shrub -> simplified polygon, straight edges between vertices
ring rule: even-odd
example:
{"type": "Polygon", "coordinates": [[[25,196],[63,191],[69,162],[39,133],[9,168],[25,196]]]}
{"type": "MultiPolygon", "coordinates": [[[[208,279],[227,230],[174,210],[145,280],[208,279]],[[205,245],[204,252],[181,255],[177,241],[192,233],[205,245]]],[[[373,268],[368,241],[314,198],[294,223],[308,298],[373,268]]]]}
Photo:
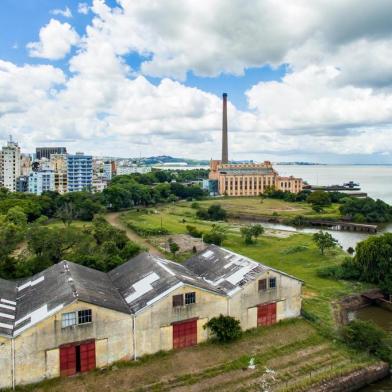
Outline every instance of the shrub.
{"type": "Polygon", "coordinates": [[[209,216],[211,220],[226,220],[227,216],[226,210],[224,210],[220,204],[214,204],[210,206],[207,211],[209,216]]]}
{"type": "Polygon", "coordinates": [[[195,226],[188,225],[187,224],[186,229],[189,235],[195,238],[201,238],[202,236],[202,232],[198,230],[195,226]]]}
{"type": "Polygon", "coordinates": [[[388,341],[388,336],[386,332],[372,322],[359,320],[354,320],[344,327],[342,328],[341,333],[343,338],[347,344],[356,349],[365,351],[370,354],[374,355],[385,361],[391,362],[392,356],[391,357],[392,352],[391,347],[388,341]]]}
{"type": "Polygon", "coordinates": [[[361,271],[359,266],[351,257],[347,257],[341,265],[329,266],[320,268],[317,270],[317,274],[319,277],[328,278],[350,280],[359,280],[361,275],[361,271]]]}
{"type": "Polygon", "coordinates": [[[191,204],[191,208],[194,209],[198,209],[200,208],[200,204],[198,202],[194,202],[191,204]]]}
{"type": "Polygon", "coordinates": [[[203,220],[209,220],[209,215],[207,210],[203,208],[199,208],[196,213],[197,218],[203,220]]]}
{"type": "Polygon", "coordinates": [[[196,215],[199,219],[206,220],[210,220],[219,221],[226,220],[227,216],[226,210],[224,210],[220,204],[212,204],[207,210],[203,208],[199,208],[196,213],[196,215]]]}
{"type": "Polygon", "coordinates": [[[226,316],[221,314],[220,316],[211,318],[204,326],[204,329],[209,329],[216,340],[220,342],[228,342],[237,339],[242,335],[242,331],[240,325],[240,321],[230,316],[226,316]]]}
{"type": "Polygon", "coordinates": [[[304,216],[300,215],[298,215],[291,219],[290,223],[295,226],[304,226],[306,224],[306,220],[304,216]]]}
{"type": "Polygon", "coordinates": [[[143,237],[151,236],[166,235],[170,234],[169,230],[166,229],[162,227],[163,228],[155,228],[141,227],[133,223],[127,223],[128,227],[135,231],[138,234],[143,237]]]}
{"type": "Polygon", "coordinates": [[[203,236],[204,242],[211,244],[214,244],[220,246],[223,242],[226,237],[225,228],[219,225],[218,225],[213,224],[210,232],[204,234],[203,236]]]}
{"type": "Polygon", "coordinates": [[[218,246],[222,245],[224,239],[224,235],[220,233],[215,233],[211,232],[209,233],[205,233],[203,237],[204,242],[208,243],[209,244],[214,244],[218,246]]]}

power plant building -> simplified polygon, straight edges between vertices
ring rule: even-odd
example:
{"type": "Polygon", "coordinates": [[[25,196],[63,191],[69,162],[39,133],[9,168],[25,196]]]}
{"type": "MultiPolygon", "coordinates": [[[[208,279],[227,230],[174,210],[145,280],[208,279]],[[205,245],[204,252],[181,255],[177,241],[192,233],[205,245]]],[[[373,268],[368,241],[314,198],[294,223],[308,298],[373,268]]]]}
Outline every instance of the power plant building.
{"type": "Polygon", "coordinates": [[[245,163],[237,164],[229,163],[228,152],[228,133],[227,110],[227,94],[223,93],[222,139],[222,160],[211,160],[210,165],[209,184],[208,188],[216,190],[216,192],[209,192],[230,196],[257,196],[272,188],[287,192],[297,193],[303,190],[303,180],[292,176],[288,177],[284,177],[280,176],[269,161],[261,163],[245,163]]]}

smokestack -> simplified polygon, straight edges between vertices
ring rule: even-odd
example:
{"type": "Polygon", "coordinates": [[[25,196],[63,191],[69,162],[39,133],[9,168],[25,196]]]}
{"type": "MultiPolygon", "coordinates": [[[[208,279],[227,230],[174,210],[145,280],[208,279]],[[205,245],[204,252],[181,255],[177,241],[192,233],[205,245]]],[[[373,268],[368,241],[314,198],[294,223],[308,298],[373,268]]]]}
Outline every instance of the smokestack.
{"type": "Polygon", "coordinates": [[[223,106],[222,127],[222,163],[228,163],[228,132],[227,111],[227,93],[223,93],[223,106]]]}

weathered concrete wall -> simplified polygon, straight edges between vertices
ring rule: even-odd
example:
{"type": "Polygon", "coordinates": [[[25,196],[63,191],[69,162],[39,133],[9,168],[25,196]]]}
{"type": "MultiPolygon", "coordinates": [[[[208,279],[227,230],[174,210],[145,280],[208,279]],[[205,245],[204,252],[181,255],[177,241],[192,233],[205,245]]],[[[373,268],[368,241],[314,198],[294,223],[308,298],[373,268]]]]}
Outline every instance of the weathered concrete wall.
{"type": "Polygon", "coordinates": [[[320,384],[316,386],[312,386],[307,392],[350,392],[357,391],[366,386],[372,383],[380,380],[386,378],[389,374],[389,365],[385,363],[381,363],[369,366],[348,374],[320,384]]]}
{"type": "Polygon", "coordinates": [[[0,337],[0,389],[12,387],[12,358],[11,339],[0,337]]]}
{"type": "Polygon", "coordinates": [[[277,302],[277,321],[293,317],[299,317],[301,308],[301,282],[273,271],[267,271],[252,282],[248,283],[244,288],[233,296],[229,302],[229,314],[234,317],[240,320],[242,329],[244,330],[257,327],[257,306],[266,303],[277,302]],[[258,281],[262,279],[269,279],[276,278],[276,288],[263,291],[258,291],[258,281]]]}
{"type": "MultiPolygon", "coordinates": [[[[133,356],[132,333],[132,316],[81,302],[76,302],[51,317],[28,329],[15,339],[15,353],[16,367],[15,372],[16,384],[24,384],[37,382],[45,378],[56,377],[60,375],[59,360],[59,346],[64,344],[92,339],[96,339],[96,352],[97,366],[104,366],[109,363],[123,359],[129,359],[133,356]],[[61,328],[61,314],[85,309],[92,309],[92,323],[84,324],[65,328],[61,328]]],[[[3,370],[0,379],[3,379],[3,370]]]]}
{"type": "Polygon", "coordinates": [[[203,329],[203,325],[211,318],[223,314],[227,314],[227,298],[222,296],[190,286],[183,286],[170,293],[164,298],[144,310],[135,316],[136,331],[135,335],[136,345],[136,353],[137,357],[147,354],[155,353],[160,350],[171,350],[173,347],[173,329],[171,323],[194,318],[198,318],[197,328],[198,332],[198,343],[207,340],[207,331],[203,329]],[[188,293],[189,292],[196,292],[196,303],[179,307],[173,307],[172,298],[175,295],[188,293]]]}

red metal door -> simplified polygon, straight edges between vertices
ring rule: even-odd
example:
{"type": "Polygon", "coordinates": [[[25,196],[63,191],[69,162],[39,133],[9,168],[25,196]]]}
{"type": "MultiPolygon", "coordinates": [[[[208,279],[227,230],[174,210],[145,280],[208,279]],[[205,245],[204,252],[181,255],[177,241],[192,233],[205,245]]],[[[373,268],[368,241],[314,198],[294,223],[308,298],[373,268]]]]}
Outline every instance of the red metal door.
{"type": "Polygon", "coordinates": [[[272,303],[268,304],[258,305],[257,318],[257,326],[267,326],[276,323],[276,303],[272,303]]]}
{"type": "Polygon", "coordinates": [[[173,324],[173,347],[174,349],[187,347],[192,346],[197,344],[197,320],[189,320],[191,321],[186,321],[179,323],[173,324]]]}
{"type": "Polygon", "coordinates": [[[91,341],[93,342],[84,343],[80,345],[80,370],[81,372],[85,372],[90,370],[95,369],[96,365],[95,343],[95,341],[91,341]]]}
{"type": "Polygon", "coordinates": [[[76,351],[75,346],[66,346],[64,347],[60,347],[60,375],[63,376],[70,376],[75,374],[76,372],[76,351]]]}

